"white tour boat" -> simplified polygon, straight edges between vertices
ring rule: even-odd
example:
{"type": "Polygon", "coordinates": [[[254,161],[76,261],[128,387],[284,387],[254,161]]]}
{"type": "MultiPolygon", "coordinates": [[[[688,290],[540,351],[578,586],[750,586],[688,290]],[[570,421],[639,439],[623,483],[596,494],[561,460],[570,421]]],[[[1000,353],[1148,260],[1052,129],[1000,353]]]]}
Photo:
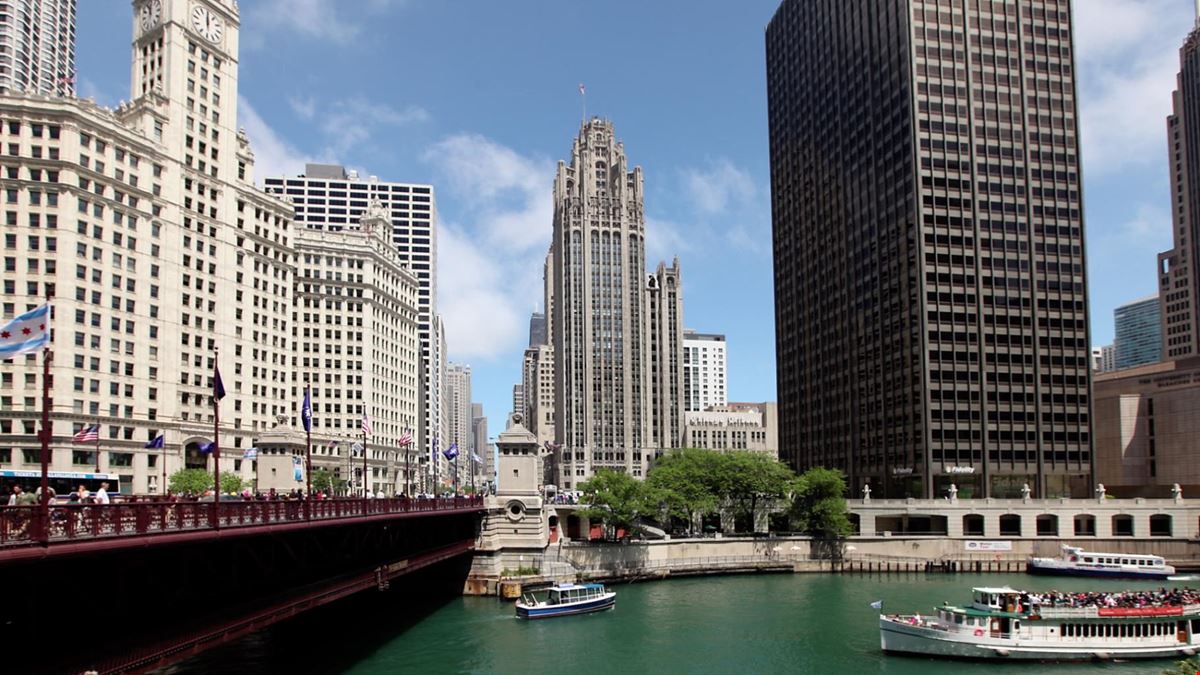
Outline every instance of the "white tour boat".
{"type": "Polygon", "coordinates": [[[1063,545],[1061,557],[1057,558],[1030,558],[1027,562],[1027,571],[1031,574],[1120,578],[1152,579],[1161,580],[1175,574],[1175,568],[1167,564],[1161,556],[1117,553],[1088,552],[1081,548],[1063,545]]]}
{"type": "Polygon", "coordinates": [[[1200,590],[1129,591],[1122,593],[1071,593],[1039,594],[1004,588],[973,588],[973,603],[966,607],[947,605],[938,608],[935,615],[880,615],[881,647],[885,652],[954,658],[1012,660],[1070,661],[1146,658],[1183,658],[1200,652],[1200,590]]]}
{"type": "Polygon", "coordinates": [[[603,584],[596,583],[580,584],[559,584],[550,588],[545,599],[540,599],[528,592],[516,604],[516,613],[519,618],[529,619],[554,617],[595,612],[609,609],[615,606],[615,593],[606,589],[603,584]]]}

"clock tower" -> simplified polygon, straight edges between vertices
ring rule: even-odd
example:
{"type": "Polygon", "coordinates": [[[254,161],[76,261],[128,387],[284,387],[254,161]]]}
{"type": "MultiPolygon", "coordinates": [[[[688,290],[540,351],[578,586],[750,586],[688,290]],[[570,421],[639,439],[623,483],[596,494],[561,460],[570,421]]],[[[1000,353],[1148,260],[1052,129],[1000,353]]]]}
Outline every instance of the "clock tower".
{"type": "Polygon", "coordinates": [[[237,101],[239,12],[235,0],[133,0],[133,27],[132,96],[135,101],[148,97],[165,106],[166,120],[157,124],[153,133],[172,155],[184,159],[185,167],[211,179],[232,180],[236,171],[238,147],[236,109],[237,101]]]}

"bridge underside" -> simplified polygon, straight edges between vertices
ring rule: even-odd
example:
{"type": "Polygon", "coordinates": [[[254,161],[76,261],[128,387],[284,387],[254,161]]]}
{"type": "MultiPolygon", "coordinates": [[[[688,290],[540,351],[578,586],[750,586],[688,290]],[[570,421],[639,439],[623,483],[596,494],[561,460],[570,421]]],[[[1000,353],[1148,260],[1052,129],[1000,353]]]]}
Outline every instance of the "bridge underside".
{"type": "Polygon", "coordinates": [[[479,513],[450,513],[345,524],[340,526],[263,532],[255,535],[93,550],[10,562],[0,567],[6,598],[0,609],[0,645],[46,645],[38,669],[47,672],[78,672],[85,669],[103,672],[137,671],[159,667],[305,611],[361,591],[387,588],[391,580],[413,572],[434,570],[462,578],[448,582],[462,588],[479,525],[479,513]]]}

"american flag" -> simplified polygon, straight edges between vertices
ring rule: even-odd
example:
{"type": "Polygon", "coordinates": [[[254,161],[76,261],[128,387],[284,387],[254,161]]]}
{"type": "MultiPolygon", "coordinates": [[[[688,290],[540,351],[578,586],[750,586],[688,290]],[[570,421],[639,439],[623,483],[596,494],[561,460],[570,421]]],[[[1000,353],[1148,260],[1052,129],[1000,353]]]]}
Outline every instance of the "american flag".
{"type": "Polygon", "coordinates": [[[578,89],[579,87],[579,92],[582,96],[583,95],[587,92],[583,83],[580,83],[578,89]]]}
{"type": "Polygon", "coordinates": [[[412,435],[411,430],[406,430],[399,439],[398,444],[401,446],[407,446],[413,444],[413,439],[412,435]]]}
{"type": "Polygon", "coordinates": [[[361,424],[361,430],[364,435],[370,437],[372,434],[371,424],[369,419],[369,415],[364,411],[361,424]]]}
{"type": "Polygon", "coordinates": [[[99,424],[84,427],[72,437],[72,443],[82,443],[97,442],[99,439],[99,424]]]}

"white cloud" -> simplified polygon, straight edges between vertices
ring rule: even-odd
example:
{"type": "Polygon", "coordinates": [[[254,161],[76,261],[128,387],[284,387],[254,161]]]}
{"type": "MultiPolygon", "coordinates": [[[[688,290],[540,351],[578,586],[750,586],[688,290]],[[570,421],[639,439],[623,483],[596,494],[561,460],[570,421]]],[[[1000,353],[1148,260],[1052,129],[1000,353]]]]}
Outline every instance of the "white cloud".
{"type": "Polygon", "coordinates": [[[240,126],[245,129],[255,156],[254,175],[261,181],[262,177],[273,176],[296,175],[302,173],[305,163],[316,161],[313,157],[301,151],[279,136],[259,115],[246,98],[238,96],[238,116],[240,126]]]}
{"type": "Polygon", "coordinates": [[[685,235],[683,226],[671,221],[647,215],[645,224],[646,254],[646,263],[648,267],[654,267],[659,260],[668,262],[674,257],[693,250],[693,244],[697,236],[694,228],[685,235]]]}
{"type": "Polygon", "coordinates": [[[268,29],[286,30],[308,38],[344,44],[356,39],[364,29],[365,23],[362,16],[364,8],[368,13],[379,13],[401,3],[395,0],[371,0],[365,3],[347,2],[340,0],[258,0],[247,13],[246,23],[259,24],[268,29]],[[357,17],[358,21],[347,18],[347,13],[357,17]]]}
{"type": "Polygon", "coordinates": [[[685,189],[695,206],[701,213],[710,214],[722,213],[735,204],[746,202],[753,199],[756,193],[755,185],[749,174],[736,166],[726,158],[710,162],[702,169],[691,168],[684,171],[683,177],[685,189]]]}
{"type": "Polygon", "coordinates": [[[1104,173],[1163,162],[1165,155],[1165,119],[1171,110],[1171,96],[1178,67],[1178,51],[1191,21],[1189,3],[1160,0],[1087,0],[1074,3],[1076,35],[1083,156],[1088,171],[1104,173]]]}
{"type": "Polygon", "coordinates": [[[446,322],[450,349],[455,359],[492,358],[510,354],[523,345],[531,300],[542,297],[542,267],[550,241],[553,214],[551,196],[555,167],[549,160],[526,156],[478,134],[457,134],[437,142],[423,154],[423,160],[432,165],[439,178],[439,201],[452,201],[458,208],[460,224],[443,223],[439,231],[438,275],[440,311],[446,322]]]}
{"type": "Polygon", "coordinates": [[[555,164],[546,159],[524,156],[509,148],[477,134],[458,134],[439,141],[424,153],[423,159],[434,166],[443,182],[471,213],[477,225],[475,234],[491,245],[505,251],[526,252],[535,249],[543,254],[550,241],[553,213],[551,192],[555,173],[555,164]]]}
{"type": "MultiPolygon", "coordinates": [[[[333,102],[321,112],[321,128],[328,140],[330,153],[339,156],[370,138],[378,126],[401,126],[428,121],[430,117],[427,111],[418,106],[410,105],[402,109],[397,109],[387,104],[374,102],[361,97],[354,97],[333,102]]],[[[314,102],[314,116],[318,113],[314,102]]]]}
{"type": "Polygon", "coordinates": [[[307,121],[314,119],[316,112],[316,102],[314,98],[310,97],[303,98],[295,97],[289,97],[288,102],[293,111],[299,118],[307,121]]]}
{"type": "Polygon", "coordinates": [[[472,237],[469,231],[443,222],[438,229],[438,300],[439,310],[447,327],[448,343],[454,359],[491,358],[507,354],[521,342],[527,316],[520,311],[522,303],[508,277],[511,261],[493,256],[472,237]]]}

